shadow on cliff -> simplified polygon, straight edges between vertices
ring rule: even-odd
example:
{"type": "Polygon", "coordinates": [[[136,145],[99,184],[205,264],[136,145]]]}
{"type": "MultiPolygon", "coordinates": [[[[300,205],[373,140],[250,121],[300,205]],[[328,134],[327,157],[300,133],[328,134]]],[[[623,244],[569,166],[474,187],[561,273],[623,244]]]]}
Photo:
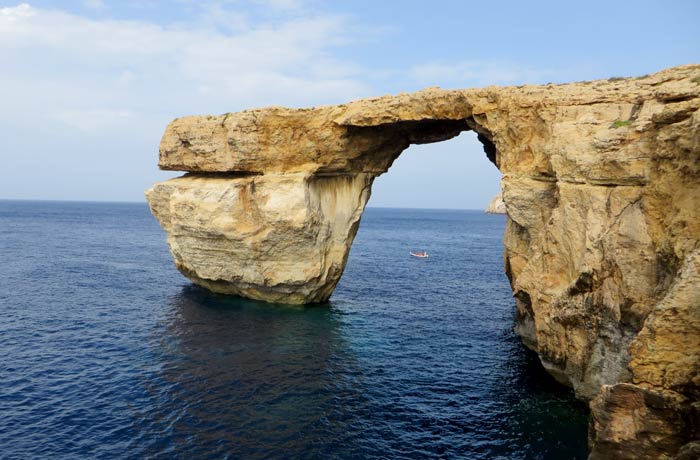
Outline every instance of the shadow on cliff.
{"type": "Polygon", "coordinates": [[[318,303],[305,305],[291,304],[271,303],[230,295],[218,294],[192,284],[184,285],[181,291],[173,300],[173,304],[179,308],[189,310],[203,308],[221,312],[246,311],[251,312],[255,311],[259,314],[293,314],[304,311],[318,311],[319,317],[332,318],[332,313],[325,315],[320,310],[328,311],[332,306],[332,302],[318,303]]]}

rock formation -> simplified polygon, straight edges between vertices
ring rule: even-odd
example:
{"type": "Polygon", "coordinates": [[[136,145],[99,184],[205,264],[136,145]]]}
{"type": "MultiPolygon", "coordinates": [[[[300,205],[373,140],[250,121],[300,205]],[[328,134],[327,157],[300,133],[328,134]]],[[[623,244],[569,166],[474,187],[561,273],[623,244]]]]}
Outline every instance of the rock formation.
{"type": "Polygon", "coordinates": [[[495,195],[489,203],[484,213],[493,214],[506,214],[506,207],[502,197],[501,193],[495,195]]]}
{"type": "Polygon", "coordinates": [[[159,164],[162,169],[190,171],[185,176],[154,185],[146,194],[152,210],[163,226],[177,267],[192,281],[214,291],[278,302],[301,303],[326,301],[340,277],[375,176],[384,173],[409,144],[443,141],[470,129],[476,132],[488,157],[503,174],[501,185],[508,216],[504,241],[505,268],[516,300],[516,329],[526,345],[537,352],[544,366],[558,380],[573,387],[578,397],[591,401],[591,459],[685,458],[698,450],[700,417],[700,66],[683,66],[643,77],[554,85],[451,90],[429,89],[415,93],[361,100],[344,105],[307,109],[269,108],[215,116],[178,118],[169,125],[161,143],[159,164]]]}

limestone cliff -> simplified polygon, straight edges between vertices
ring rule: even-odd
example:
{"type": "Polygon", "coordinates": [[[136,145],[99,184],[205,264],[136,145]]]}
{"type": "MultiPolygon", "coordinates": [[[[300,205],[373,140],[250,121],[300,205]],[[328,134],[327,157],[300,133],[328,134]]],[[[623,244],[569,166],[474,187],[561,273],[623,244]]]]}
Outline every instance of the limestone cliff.
{"type": "Polygon", "coordinates": [[[495,195],[489,203],[485,211],[486,213],[491,214],[506,214],[506,207],[502,197],[501,193],[495,195]]]}
{"type": "Polygon", "coordinates": [[[326,301],[340,277],[374,178],[385,171],[409,144],[443,141],[469,129],[476,132],[488,157],[504,175],[501,183],[507,216],[504,264],[516,299],[516,330],[555,378],[572,387],[581,399],[592,399],[591,458],[671,458],[696,452],[700,411],[700,66],[685,66],[634,79],[615,79],[559,85],[504,87],[446,91],[437,89],[356,101],[349,104],[308,109],[267,108],[217,116],[186,117],[170,123],[161,142],[159,166],[163,169],[190,171],[186,176],[154,185],[146,194],[153,212],[165,229],[176,266],[194,282],[212,290],[276,302],[304,303],[326,301]]]}

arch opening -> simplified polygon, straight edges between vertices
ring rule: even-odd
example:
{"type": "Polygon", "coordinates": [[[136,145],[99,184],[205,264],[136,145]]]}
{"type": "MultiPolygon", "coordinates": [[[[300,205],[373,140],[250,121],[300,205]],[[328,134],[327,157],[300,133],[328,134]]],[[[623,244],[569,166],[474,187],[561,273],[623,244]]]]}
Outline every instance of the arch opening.
{"type": "Polygon", "coordinates": [[[413,135],[421,142],[413,142],[395,158],[388,171],[375,179],[372,194],[367,207],[425,208],[436,208],[484,210],[492,198],[500,192],[500,173],[495,166],[495,146],[485,135],[474,132],[470,128],[464,129],[465,123],[460,119],[459,124],[455,123],[461,130],[446,140],[432,141],[422,133],[413,135]]]}

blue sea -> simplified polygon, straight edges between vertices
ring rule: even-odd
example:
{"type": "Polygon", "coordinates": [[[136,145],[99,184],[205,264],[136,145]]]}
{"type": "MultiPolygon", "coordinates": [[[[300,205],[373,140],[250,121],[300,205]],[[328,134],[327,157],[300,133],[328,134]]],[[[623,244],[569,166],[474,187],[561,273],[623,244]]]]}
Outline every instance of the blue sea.
{"type": "Polygon", "coordinates": [[[341,280],[329,304],[305,307],[282,306],[217,295],[195,287],[174,268],[164,234],[145,204],[0,201],[0,457],[4,459],[503,459],[586,459],[587,408],[544,372],[537,359],[514,335],[514,303],[502,265],[502,240],[505,218],[474,211],[367,209],[341,280]],[[410,258],[409,250],[428,250],[430,259],[410,258]]]}

